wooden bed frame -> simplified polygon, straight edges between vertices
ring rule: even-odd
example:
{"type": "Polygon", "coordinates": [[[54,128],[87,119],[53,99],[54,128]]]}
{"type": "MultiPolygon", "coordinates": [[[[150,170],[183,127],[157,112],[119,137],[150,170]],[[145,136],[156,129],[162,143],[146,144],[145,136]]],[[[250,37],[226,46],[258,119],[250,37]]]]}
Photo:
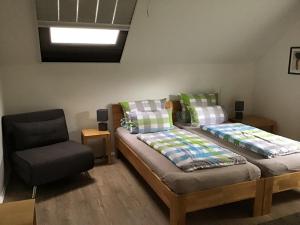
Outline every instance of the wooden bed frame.
{"type": "MultiPolygon", "coordinates": [[[[234,202],[242,200],[254,198],[253,213],[254,216],[260,216],[263,212],[263,206],[264,182],[262,179],[233,184],[201,191],[194,192],[186,194],[178,194],[172,191],[132,149],[119,137],[115,134],[115,142],[116,150],[121,152],[145,180],[168,207],[170,210],[170,225],[186,225],[186,214],[190,212],[234,202]]],[[[114,130],[120,127],[120,121],[123,116],[122,107],[118,104],[112,105],[113,125],[114,130]]],[[[173,118],[175,122],[176,120],[175,116],[178,109],[178,105],[173,106],[173,102],[166,102],[166,108],[173,108],[173,118]]]]}
{"type": "MultiPolygon", "coordinates": [[[[292,173],[288,173],[281,175],[270,177],[265,178],[261,178],[261,182],[263,182],[264,191],[263,192],[263,202],[262,211],[261,215],[265,215],[271,213],[272,203],[272,197],[273,193],[277,193],[281,192],[298,188],[300,188],[300,172],[290,172],[292,173]]],[[[175,112],[181,111],[181,105],[179,101],[172,101],[173,107],[175,112]]]]}
{"type": "Polygon", "coordinates": [[[273,193],[277,193],[281,192],[298,188],[300,188],[300,172],[290,172],[292,173],[287,173],[282,175],[265,178],[263,178],[264,182],[264,194],[263,200],[262,213],[263,215],[271,213],[272,203],[272,199],[273,193]]]}

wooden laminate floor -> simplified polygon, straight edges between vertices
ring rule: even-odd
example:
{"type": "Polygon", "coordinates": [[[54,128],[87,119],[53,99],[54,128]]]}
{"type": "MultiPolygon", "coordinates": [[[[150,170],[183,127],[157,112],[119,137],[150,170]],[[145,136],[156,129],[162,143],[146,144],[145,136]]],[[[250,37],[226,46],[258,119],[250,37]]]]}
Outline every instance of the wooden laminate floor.
{"type": "MultiPolygon", "coordinates": [[[[38,188],[36,209],[37,221],[37,225],[168,225],[169,219],[169,212],[167,208],[163,203],[130,165],[124,160],[115,160],[115,163],[111,165],[97,165],[93,170],[89,171],[89,175],[84,174],[47,185],[42,186],[38,188]]],[[[256,225],[259,223],[295,213],[300,211],[300,191],[295,190],[274,195],[274,206],[271,215],[255,218],[251,217],[252,200],[249,200],[235,203],[191,213],[187,217],[187,225],[256,225]]],[[[5,202],[24,199],[31,197],[31,188],[25,186],[18,178],[13,177],[7,189],[5,202]]]]}

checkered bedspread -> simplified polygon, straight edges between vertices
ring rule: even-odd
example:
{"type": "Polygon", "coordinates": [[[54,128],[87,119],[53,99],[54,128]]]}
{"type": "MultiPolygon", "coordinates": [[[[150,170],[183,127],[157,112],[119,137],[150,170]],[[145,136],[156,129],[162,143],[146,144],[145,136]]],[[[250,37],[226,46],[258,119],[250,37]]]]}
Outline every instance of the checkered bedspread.
{"type": "Polygon", "coordinates": [[[201,126],[202,130],[207,131],[217,137],[232,143],[238,146],[248,150],[252,151],[265,157],[266,158],[273,158],[277,156],[281,156],[300,152],[300,142],[295,141],[284,137],[272,134],[254,127],[239,123],[227,123],[225,124],[211,125],[207,125],[201,126]]]}
{"type": "Polygon", "coordinates": [[[193,171],[199,169],[229,166],[233,165],[246,163],[246,159],[243,157],[217,145],[190,132],[181,129],[173,128],[175,129],[155,133],[141,134],[138,135],[138,139],[144,142],[162,154],[175,164],[178,167],[187,172],[193,171]]]}

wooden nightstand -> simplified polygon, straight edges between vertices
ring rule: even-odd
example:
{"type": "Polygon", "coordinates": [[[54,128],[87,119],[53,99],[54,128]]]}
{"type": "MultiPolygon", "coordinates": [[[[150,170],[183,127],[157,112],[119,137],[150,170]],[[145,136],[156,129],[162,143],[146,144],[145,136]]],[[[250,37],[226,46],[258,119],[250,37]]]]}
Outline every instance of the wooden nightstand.
{"type": "Polygon", "coordinates": [[[263,130],[276,134],[277,132],[277,123],[274,121],[263,117],[251,115],[248,116],[244,116],[243,120],[232,118],[228,120],[231,122],[237,123],[235,122],[246,124],[251,126],[256,127],[263,130]]]}
{"type": "Polygon", "coordinates": [[[81,133],[81,136],[82,144],[87,144],[89,139],[100,138],[104,138],[106,143],[105,142],[106,148],[106,154],[108,158],[108,163],[111,164],[112,162],[112,155],[111,136],[109,131],[100,131],[96,129],[83,129],[81,133]]]}
{"type": "Polygon", "coordinates": [[[0,225],[35,225],[36,223],[35,208],[35,201],[34,199],[31,199],[27,200],[13,202],[10,202],[2,204],[0,204],[0,225]]]}

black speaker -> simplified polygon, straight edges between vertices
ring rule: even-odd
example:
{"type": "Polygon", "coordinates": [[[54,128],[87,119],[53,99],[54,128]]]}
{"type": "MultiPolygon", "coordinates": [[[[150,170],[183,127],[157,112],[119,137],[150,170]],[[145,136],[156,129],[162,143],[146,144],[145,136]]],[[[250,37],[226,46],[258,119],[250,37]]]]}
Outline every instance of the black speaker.
{"type": "Polygon", "coordinates": [[[244,101],[236,101],[235,104],[235,111],[238,112],[243,112],[244,110],[244,101]]]}
{"type": "Polygon", "coordinates": [[[97,121],[100,122],[108,121],[108,109],[98,109],[97,112],[97,121]]]}
{"type": "Polygon", "coordinates": [[[107,131],[108,129],[107,123],[103,122],[99,122],[98,125],[98,130],[101,131],[107,131]]]}
{"type": "Polygon", "coordinates": [[[243,112],[235,112],[235,119],[242,120],[243,118],[243,112]]]}
{"type": "Polygon", "coordinates": [[[108,109],[98,109],[97,112],[98,129],[100,131],[107,131],[108,129],[107,120],[108,122],[108,109]]]}
{"type": "Polygon", "coordinates": [[[243,118],[244,105],[244,101],[235,101],[235,118],[239,120],[242,120],[243,118]]]}

